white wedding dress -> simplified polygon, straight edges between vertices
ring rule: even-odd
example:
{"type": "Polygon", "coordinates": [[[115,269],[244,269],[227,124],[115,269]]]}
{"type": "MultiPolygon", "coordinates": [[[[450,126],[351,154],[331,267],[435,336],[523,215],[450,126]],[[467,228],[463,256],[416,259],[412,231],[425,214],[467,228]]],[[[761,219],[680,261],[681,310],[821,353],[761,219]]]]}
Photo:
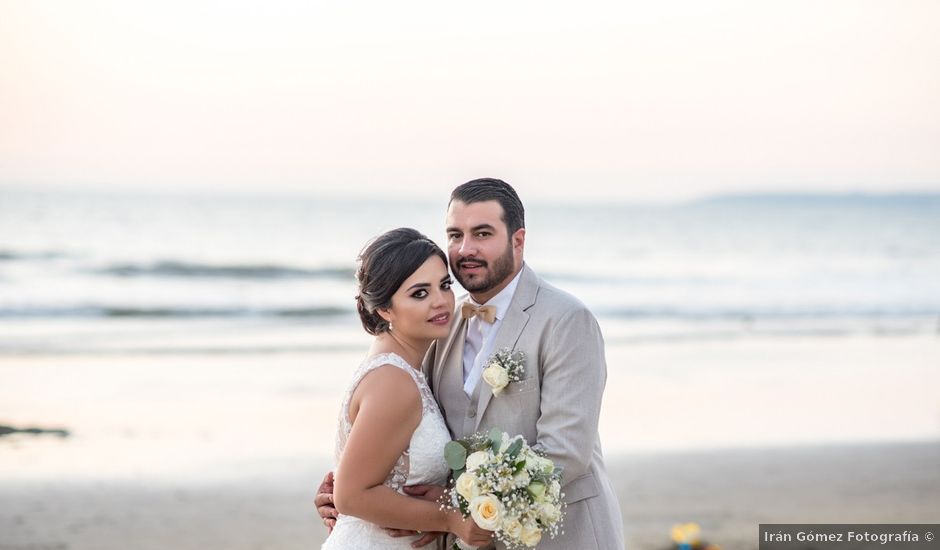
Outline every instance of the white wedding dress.
{"type": "MultiPolygon", "coordinates": [[[[335,457],[337,465],[351,429],[348,414],[348,409],[353,392],[364,376],[376,368],[385,365],[391,365],[402,369],[410,374],[418,387],[422,402],[422,418],[411,438],[408,449],[403,453],[384,483],[400,493],[403,486],[423,484],[445,485],[450,471],[444,457],[444,447],[451,439],[443,417],[423,374],[410,366],[403,358],[391,352],[367,359],[356,372],[344,398],[340,412],[335,457]]],[[[340,515],[332,532],[320,550],[376,550],[411,549],[410,545],[417,537],[391,537],[384,532],[381,527],[359,518],[347,515],[340,515]]]]}

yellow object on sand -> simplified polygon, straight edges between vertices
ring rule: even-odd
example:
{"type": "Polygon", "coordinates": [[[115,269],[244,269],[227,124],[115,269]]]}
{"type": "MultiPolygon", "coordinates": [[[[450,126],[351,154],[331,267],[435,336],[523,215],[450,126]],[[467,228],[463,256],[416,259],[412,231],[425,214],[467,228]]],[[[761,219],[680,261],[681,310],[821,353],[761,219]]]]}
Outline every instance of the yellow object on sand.
{"type": "Polygon", "coordinates": [[[686,544],[695,545],[699,543],[700,531],[700,526],[696,523],[688,523],[684,524],[676,524],[672,527],[671,532],[672,540],[677,544],[686,544]]]}

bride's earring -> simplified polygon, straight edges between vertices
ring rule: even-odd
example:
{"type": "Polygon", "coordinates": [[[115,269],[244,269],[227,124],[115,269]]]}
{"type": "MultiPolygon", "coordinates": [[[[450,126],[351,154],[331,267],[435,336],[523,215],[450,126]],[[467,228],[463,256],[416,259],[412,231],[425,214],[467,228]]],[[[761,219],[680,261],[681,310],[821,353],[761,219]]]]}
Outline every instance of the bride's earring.
{"type": "Polygon", "coordinates": [[[393,329],[393,325],[391,321],[389,321],[388,331],[391,332],[393,329]]]}

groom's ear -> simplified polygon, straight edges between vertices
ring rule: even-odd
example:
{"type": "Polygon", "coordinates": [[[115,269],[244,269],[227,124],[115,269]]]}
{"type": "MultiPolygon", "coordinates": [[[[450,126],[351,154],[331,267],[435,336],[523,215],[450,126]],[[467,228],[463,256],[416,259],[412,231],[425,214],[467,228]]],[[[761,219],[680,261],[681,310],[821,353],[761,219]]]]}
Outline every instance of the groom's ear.
{"type": "Polygon", "coordinates": [[[526,231],[525,228],[520,228],[511,236],[512,245],[513,249],[518,249],[520,252],[524,248],[526,231]]]}

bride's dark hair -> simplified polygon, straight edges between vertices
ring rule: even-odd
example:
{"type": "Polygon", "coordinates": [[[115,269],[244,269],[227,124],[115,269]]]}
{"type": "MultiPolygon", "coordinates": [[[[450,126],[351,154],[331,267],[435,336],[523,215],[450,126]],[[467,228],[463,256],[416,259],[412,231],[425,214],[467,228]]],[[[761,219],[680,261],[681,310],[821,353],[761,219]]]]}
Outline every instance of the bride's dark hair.
{"type": "Polygon", "coordinates": [[[391,298],[405,280],[415,272],[430,257],[437,256],[447,265],[446,255],[435,243],[416,230],[409,228],[397,228],[384,233],[368,243],[358,256],[358,267],[356,275],[358,282],[357,309],[364,329],[370,334],[375,335],[389,330],[389,324],[378,314],[377,309],[388,309],[391,305],[391,298]]]}

